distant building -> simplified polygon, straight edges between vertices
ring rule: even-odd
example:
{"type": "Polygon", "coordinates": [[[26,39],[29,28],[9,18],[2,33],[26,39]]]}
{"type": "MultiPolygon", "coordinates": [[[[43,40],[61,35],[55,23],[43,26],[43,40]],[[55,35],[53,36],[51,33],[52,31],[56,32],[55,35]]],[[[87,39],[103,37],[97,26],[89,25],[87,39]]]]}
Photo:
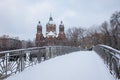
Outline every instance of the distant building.
{"type": "Polygon", "coordinates": [[[0,51],[11,50],[18,49],[22,48],[22,44],[20,40],[15,39],[8,37],[0,37],[0,51]]]}
{"type": "Polygon", "coordinates": [[[43,36],[42,30],[42,26],[39,20],[39,23],[38,21],[37,30],[35,43],[37,47],[45,46],[49,46],[62,45],[66,45],[66,36],[64,30],[64,25],[62,21],[61,22],[59,26],[59,32],[57,35],[56,30],[56,25],[53,21],[53,18],[50,16],[48,23],[46,25],[46,37],[43,36]]]}
{"type": "Polygon", "coordinates": [[[22,48],[27,48],[27,41],[23,40],[21,41],[22,45],[22,48]]]}

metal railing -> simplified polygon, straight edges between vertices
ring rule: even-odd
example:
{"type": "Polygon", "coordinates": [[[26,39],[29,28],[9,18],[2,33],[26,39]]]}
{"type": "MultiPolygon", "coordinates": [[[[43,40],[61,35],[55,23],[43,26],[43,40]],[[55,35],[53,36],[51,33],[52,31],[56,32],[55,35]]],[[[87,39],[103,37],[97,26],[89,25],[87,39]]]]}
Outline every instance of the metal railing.
{"type": "Polygon", "coordinates": [[[94,47],[93,46],[93,50],[95,50],[104,61],[104,62],[107,66],[109,68],[110,72],[116,79],[120,79],[120,51],[117,50],[105,45],[98,45],[94,47]]]}
{"type": "Polygon", "coordinates": [[[2,80],[10,76],[11,75],[15,74],[22,71],[26,68],[30,66],[32,66],[36,64],[41,62],[42,61],[52,58],[57,56],[66,54],[72,52],[80,50],[80,49],[76,47],[62,46],[48,46],[44,47],[37,47],[22,49],[12,50],[8,51],[4,51],[0,52],[0,80],[2,79],[2,80]]]}

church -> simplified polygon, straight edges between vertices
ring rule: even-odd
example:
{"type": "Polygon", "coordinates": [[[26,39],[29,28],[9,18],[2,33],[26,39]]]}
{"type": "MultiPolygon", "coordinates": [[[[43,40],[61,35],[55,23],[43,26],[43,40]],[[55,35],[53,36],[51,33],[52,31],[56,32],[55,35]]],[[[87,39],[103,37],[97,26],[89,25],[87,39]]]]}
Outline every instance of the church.
{"type": "Polygon", "coordinates": [[[65,47],[66,43],[66,36],[64,30],[64,25],[62,21],[60,23],[59,28],[59,32],[57,35],[56,29],[56,25],[53,21],[53,18],[50,16],[48,23],[46,25],[46,36],[43,36],[42,30],[42,26],[39,20],[39,23],[38,21],[37,30],[35,42],[36,47],[49,46],[56,46],[56,45],[60,46],[64,45],[65,47]]]}

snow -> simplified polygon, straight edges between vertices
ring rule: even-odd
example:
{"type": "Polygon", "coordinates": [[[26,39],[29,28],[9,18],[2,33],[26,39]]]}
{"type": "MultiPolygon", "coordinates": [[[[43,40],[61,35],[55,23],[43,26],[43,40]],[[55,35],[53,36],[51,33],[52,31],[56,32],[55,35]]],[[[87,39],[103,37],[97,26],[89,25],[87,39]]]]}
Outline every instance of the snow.
{"type": "Polygon", "coordinates": [[[98,45],[106,48],[107,48],[115,52],[116,53],[118,53],[114,55],[120,59],[120,51],[109,46],[105,45],[98,45]]]}
{"type": "Polygon", "coordinates": [[[43,26],[39,23],[38,22],[37,26],[41,27],[43,26]]]}
{"type": "Polygon", "coordinates": [[[47,35],[48,36],[55,36],[55,32],[54,34],[51,30],[47,35]]]}
{"type": "Polygon", "coordinates": [[[5,53],[3,54],[7,53],[19,51],[28,51],[26,50],[30,51],[28,50],[40,49],[45,49],[45,47],[34,47],[30,48],[26,48],[22,49],[11,50],[5,51],[1,51],[0,54],[5,53]]]}
{"type": "Polygon", "coordinates": [[[117,52],[120,53],[120,51],[109,46],[105,45],[100,45],[98,46],[102,46],[112,50],[117,52]]]}
{"type": "Polygon", "coordinates": [[[115,80],[111,74],[110,74],[108,69],[107,69],[105,64],[103,62],[101,58],[93,51],[77,51],[79,52],[75,52],[61,56],[53,58],[49,60],[47,60],[41,63],[30,67],[24,70],[23,72],[15,74],[15,75],[9,77],[7,80],[115,80]]]}
{"type": "Polygon", "coordinates": [[[56,24],[52,21],[49,21],[49,24],[56,24]]]}

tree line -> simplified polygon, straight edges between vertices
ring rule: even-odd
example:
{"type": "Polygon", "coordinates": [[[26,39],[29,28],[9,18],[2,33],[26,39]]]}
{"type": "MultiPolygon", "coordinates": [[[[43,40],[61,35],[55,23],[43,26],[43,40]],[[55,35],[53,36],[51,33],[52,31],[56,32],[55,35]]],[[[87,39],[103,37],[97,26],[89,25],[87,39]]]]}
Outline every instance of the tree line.
{"type": "Polygon", "coordinates": [[[107,45],[117,49],[120,50],[120,11],[118,12],[114,12],[111,16],[109,21],[107,21],[109,22],[105,21],[101,24],[98,26],[93,26],[91,27],[92,29],[85,29],[81,27],[75,27],[69,28],[66,32],[67,41],[67,45],[71,46],[75,46],[79,47],[78,46],[82,48],[89,48],[96,45],[101,44],[107,45]],[[97,29],[93,29],[96,28],[97,27],[97,29]]]}

